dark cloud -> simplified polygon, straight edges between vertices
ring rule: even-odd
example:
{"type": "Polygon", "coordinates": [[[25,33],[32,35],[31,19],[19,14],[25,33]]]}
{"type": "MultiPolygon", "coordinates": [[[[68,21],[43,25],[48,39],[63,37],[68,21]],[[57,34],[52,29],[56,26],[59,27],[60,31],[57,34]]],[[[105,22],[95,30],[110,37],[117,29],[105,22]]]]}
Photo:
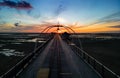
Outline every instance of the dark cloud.
{"type": "Polygon", "coordinates": [[[111,28],[120,28],[120,25],[115,25],[117,26],[108,26],[111,28]]]}
{"type": "Polygon", "coordinates": [[[15,23],[14,26],[19,26],[19,23],[15,23]]]}
{"type": "Polygon", "coordinates": [[[14,26],[17,26],[15,27],[20,26],[21,21],[14,23],[14,26]]]}
{"type": "Polygon", "coordinates": [[[31,4],[25,1],[13,2],[15,1],[6,0],[2,0],[4,1],[0,2],[0,6],[6,6],[11,8],[22,9],[31,9],[32,8],[31,4]]]}

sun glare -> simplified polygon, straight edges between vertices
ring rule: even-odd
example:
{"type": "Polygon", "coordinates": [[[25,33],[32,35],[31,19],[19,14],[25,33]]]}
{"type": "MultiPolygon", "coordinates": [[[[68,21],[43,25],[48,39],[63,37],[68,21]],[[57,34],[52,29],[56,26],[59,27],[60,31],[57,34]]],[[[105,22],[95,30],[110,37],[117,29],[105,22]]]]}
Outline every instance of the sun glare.
{"type": "Polygon", "coordinates": [[[57,21],[61,23],[65,23],[67,21],[63,18],[59,17],[58,16],[57,21]]]}

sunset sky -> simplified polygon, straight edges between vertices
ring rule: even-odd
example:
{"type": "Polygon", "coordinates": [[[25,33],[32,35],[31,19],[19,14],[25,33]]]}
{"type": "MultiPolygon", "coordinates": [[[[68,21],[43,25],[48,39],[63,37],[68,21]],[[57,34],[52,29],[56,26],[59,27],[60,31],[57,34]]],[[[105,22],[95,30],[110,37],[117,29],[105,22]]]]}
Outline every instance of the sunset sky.
{"type": "MultiPolygon", "coordinates": [[[[41,32],[45,27],[53,25],[58,23],[58,20],[60,24],[67,26],[73,29],[74,31],[82,33],[87,33],[106,32],[116,32],[116,33],[120,32],[120,0],[0,0],[0,32],[41,32]],[[22,2],[24,1],[29,4],[25,4],[28,6],[21,5],[24,4],[23,2],[19,7],[20,2],[22,2]],[[11,2],[6,2],[9,1],[11,2]]],[[[62,29],[61,31],[63,31],[62,29]]]]}

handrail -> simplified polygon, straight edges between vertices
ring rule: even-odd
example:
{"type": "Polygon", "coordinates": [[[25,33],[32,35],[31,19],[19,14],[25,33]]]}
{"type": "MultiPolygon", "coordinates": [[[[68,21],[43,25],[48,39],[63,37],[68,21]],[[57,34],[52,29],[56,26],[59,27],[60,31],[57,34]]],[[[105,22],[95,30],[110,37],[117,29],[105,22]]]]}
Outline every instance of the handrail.
{"type": "Polygon", "coordinates": [[[82,58],[96,70],[103,78],[120,78],[120,76],[118,75],[107,67],[101,63],[93,57],[91,56],[83,50],[78,47],[75,45],[71,45],[71,49],[72,47],[75,52],[76,53],[78,53],[76,54],[82,58]]]}

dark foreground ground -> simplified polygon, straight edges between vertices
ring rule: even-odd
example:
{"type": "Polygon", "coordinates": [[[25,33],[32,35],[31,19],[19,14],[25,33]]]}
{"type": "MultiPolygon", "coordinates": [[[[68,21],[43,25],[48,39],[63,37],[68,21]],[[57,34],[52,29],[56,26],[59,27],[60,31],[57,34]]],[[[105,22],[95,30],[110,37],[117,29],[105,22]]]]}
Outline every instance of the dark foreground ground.
{"type": "MultiPolygon", "coordinates": [[[[16,64],[22,59],[28,55],[29,53],[33,52],[35,47],[35,43],[34,39],[38,37],[40,35],[38,34],[28,34],[30,33],[23,34],[19,33],[21,34],[14,34],[16,33],[8,34],[0,33],[0,75],[1,75],[3,74],[16,64]],[[16,54],[13,53],[17,52],[16,53],[16,54]]],[[[38,45],[41,45],[42,44],[42,40],[43,40],[44,43],[44,40],[42,39],[41,38],[41,42],[38,43],[38,45]]]]}
{"type": "Polygon", "coordinates": [[[0,75],[4,73],[8,70],[18,62],[28,54],[33,51],[34,47],[33,49],[34,46],[34,43],[24,43],[17,45],[13,44],[9,44],[1,48],[14,49],[17,51],[23,52],[24,54],[24,56],[16,56],[12,55],[10,56],[6,56],[2,54],[0,54],[0,75]]]}
{"type": "MultiPolygon", "coordinates": [[[[87,52],[87,53],[95,58],[110,69],[116,73],[120,75],[120,38],[106,38],[108,39],[104,38],[79,38],[81,41],[83,50],[87,52]]],[[[77,44],[78,42],[79,44],[78,40],[76,40],[77,44]]],[[[79,48],[80,46],[78,43],[79,48]]]]}

